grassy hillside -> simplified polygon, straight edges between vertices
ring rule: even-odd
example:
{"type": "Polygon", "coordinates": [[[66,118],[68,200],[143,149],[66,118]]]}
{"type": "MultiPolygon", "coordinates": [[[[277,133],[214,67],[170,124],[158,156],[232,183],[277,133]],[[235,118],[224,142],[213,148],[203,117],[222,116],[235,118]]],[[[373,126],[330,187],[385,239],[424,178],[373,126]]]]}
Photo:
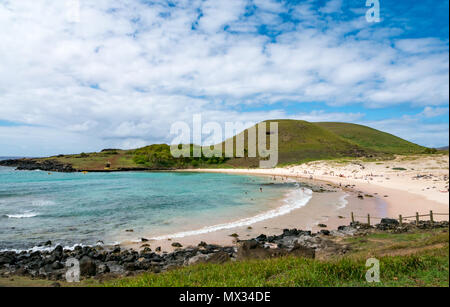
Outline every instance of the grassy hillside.
{"type": "MultiPolygon", "coordinates": [[[[272,120],[266,122],[268,132],[270,122],[278,122],[278,143],[279,154],[278,161],[280,165],[287,164],[301,163],[306,161],[346,157],[358,157],[375,154],[374,150],[368,150],[356,144],[350,142],[344,139],[332,132],[313,123],[297,120],[272,120]]],[[[229,165],[246,167],[248,166],[257,167],[259,159],[244,158],[246,159],[235,158],[227,162],[229,165]]],[[[247,150],[248,131],[246,130],[238,135],[244,134],[246,148],[247,150]]],[[[266,138],[266,143],[270,146],[270,134],[266,138]]],[[[232,138],[235,142],[236,137],[232,138]]]]}
{"type": "MultiPolygon", "coordinates": [[[[360,125],[344,123],[313,123],[297,120],[276,120],[278,124],[279,148],[278,165],[294,164],[317,160],[356,157],[385,157],[386,155],[403,154],[434,153],[432,149],[426,148],[381,131],[360,125]]],[[[43,159],[38,161],[48,160],[69,165],[78,170],[85,170],[90,171],[144,169],[160,170],[178,168],[212,167],[216,168],[243,167],[259,167],[260,157],[248,157],[248,129],[238,134],[244,136],[245,144],[245,156],[241,158],[225,158],[224,154],[218,157],[208,158],[204,156],[197,158],[173,158],[170,153],[170,147],[165,144],[156,144],[137,149],[129,150],[108,149],[98,153],[84,153],[73,155],[61,155],[43,159]]],[[[266,136],[266,143],[270,146],[270,131],[266,136]]],[[[225,141],[220,146],[225,150],[225,141]]],[[[268,127],[270,122],[276,121],[266,121],[268,127]]],[[[233,138],[234,145],[237,136],[233,138]]]]}
{"type": "Polygon", "coordinates": [[[345,139],[366,149],[370,149],[379,152],[391,154],[410,154],[425,153],[426,148],[400,138],[388,133],[384,132],[365,126],[347,123],[327,122],[320,122],[315,124],[345,139]]]}

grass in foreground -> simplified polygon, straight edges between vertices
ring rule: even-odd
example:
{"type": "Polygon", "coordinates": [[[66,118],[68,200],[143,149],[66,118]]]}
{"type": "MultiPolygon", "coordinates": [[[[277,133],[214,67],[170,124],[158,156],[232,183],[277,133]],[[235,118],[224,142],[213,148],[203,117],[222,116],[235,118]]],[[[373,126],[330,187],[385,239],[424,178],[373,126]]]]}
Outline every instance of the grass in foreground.
{"type": "Polygon", "coordinates": [[[146,274],[136,277],[118,280],[106,283],[105,286],[131,287],[160,287],[164,286],[175,287],[282,287],[325,287],[348,286],[449,286],[448,247],[406,256],[385,256],[380,258],[381,283],[366,283],[365,275],[368,268],[365,266],[366,260],[361,258],[357,259],[346,258],[330,261],[324,261],[296,258],[285,258],[239,262],[220,265],[207,264],[184,268],[160,274],[146,274]]]}
{"type": "MultiPolygon", "coordinates": [[[[133,277],[108,280],[102,280],[88,279],[76,284],[60,282],[62,287],[97,286],[120,287],[172,287],[179,286],[206,287],[210,286],[227,287],[273,286],[334,287],[359,286],[370,287],[390,286],[394,287],[417,286],[449,286],[449,236],[447,228],[446,229],[422,230],[398,234],[382,232],[373,233],[365,236],[337,238],[340,243],[350,246],[350,252],[344,256],[339,257],[335,256],[319,257],[315,260],[289,257],[275,259],[232,262],[222,265],[206,264],[182,268],[160,274],[148,273],[133,277]],[[372,257],[379,259],[380,263],[381,283],[366,283],[365,276],[367,269],[366,260],[372,257]]],[[[33,280],[23,277],[14,277],[10,278],[0,278],[0,286],[38,286],[43,287],[50,286],[54,282],[43,280],[33,280]]]]}
{"type": "Polygon", "coordinates": [[[449,233],[445,230],[427,230],[399,234],[385,233],[373,233],[366,236],[344,238],[342,243],[350,245],[351,251],[347,256],[333,259],[317,260],[294,258],[285,258],[237,262],[220,265],[205,264],[176,270],[157,275],[149,274],[107,282],[104,286],[127,287],[143,287],[178,286],[207,287],[211,286],[224,287],[284,287],[334,287],[357,286],[391,286],[395,287],[416,286],[449,286],[449,233]],[[379,259],[380,263],[381,283],[366,283],[365,276],[367,271],[366,260],[372,257],[379,259]]]}

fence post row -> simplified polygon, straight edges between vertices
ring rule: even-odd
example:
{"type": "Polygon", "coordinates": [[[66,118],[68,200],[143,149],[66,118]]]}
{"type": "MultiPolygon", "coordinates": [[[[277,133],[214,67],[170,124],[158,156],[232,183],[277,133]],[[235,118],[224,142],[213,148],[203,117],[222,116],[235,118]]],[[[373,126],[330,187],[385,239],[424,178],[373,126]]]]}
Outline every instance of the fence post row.
{"type": "MultiPolygon", "coordinates": [[[[442,213],[433,213],[433,212],[431,209],[429,213],[430,221],[433,225],[434,221],[434,215],[448,215],[450,214],[442,213]]],[[[420,216],[428,216],[428,214],[420,215],[419,216],[419,212],[416,212],[415,217],[415,221],[417,227],[418,226],[420,221],[420,216]]],[[[398,219],[400,226],[403,226],[403,219],[406,218],[413,218],[414,216],[410,216],[404,217],[400,214],[398,218],[398,219]]],[[[355,223],[355,217],[363,218],[363,216],[355,216],[353,211],[352,213],[351,211],[351,219],[352,223],[355,223]]],[[[371,223],[371,218],[370,214],[367,214],[367,223],[370,227],[371,223]]],[[[382,218],[376,217],[372,217],[376,219],[380,219],[382,218]]]]}

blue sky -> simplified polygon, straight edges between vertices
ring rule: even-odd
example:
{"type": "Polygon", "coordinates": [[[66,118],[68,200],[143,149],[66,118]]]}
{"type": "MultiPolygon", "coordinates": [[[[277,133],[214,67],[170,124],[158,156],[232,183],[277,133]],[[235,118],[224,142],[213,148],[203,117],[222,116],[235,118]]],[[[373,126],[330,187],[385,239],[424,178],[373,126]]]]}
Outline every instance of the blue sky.
{"type": "Polygon", "coordinates": [[[193,114],[201,114],[204,121],[224,122],[229,121],[256,122],[267,119],[288,118],[316,121],[338,121],[360,123],[392,133],[422,145],[435,147],[448,145],[449,129],[449,2],[441,0],[380,0],[380,23],[367,23],[365,0],[153,0],[92,1],[88,0],[33,0],[11,1],[0,0],[0,145],[0,156],[17,155],[38,156],[65,153],[96,151],[108,147],[131,148],[154,143],[169,142],[174,138],[169,133],[171,124],[177,121],[191,123],[193,114]]]}

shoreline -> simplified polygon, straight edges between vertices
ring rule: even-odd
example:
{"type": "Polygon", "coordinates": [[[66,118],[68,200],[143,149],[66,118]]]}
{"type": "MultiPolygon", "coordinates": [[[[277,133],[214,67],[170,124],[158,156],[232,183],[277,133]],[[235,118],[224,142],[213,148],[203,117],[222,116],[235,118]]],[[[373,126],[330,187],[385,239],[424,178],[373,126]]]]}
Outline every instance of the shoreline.
{"type": "MultiPolygon", "coordinates": [[[[358,198],[359,193],[351,189],[339,187],[340,186],[321,180],[311,180],[307,178],[299,178],[295,176],[275,176],[276,180],[282,182],[288,180],[296,179],[300,182],[312,185],[324,190],[324,192],[313,192],[312,197],[307,203],[284,214],[253,223],[251,225],[239,226],[198,234],[191,234],[181,237],[176,233],[162,235],[160,240],[150,239],[143,242],[129,241],[124,241],[119,245],[137,251],[149,246],[153,248],[157,247],[166,252],[172,252],[177,248],[172,246],[173,242],[184,247],[196,246],[202,242],[223,246],[235,246],[238,240],[244,240],[261,235],[275,235],[286,229],[296,228],[314,232],[318,232],[322,230],[334,230],[343,225],[349,225],[351,212],[355,212],[356,215],[366,213],[373,215],[381,214],[386,208],[386,204],[383,199],[375,197],[362,200],[358,198]],[[319,224],[326,224],[326,227],[320,227],[319,224]]],[[[273,174],[250,173],[243,169],[244,173],[238,175],[265,176],[275,177],[273,174]]],[[[216,172],[227,173],[227,170],[220,169],[216,170],[205,169],[199,172],[216,172]]],[[[282,198],[276,208],[282,206],[286,198],[282,198]]],[[[180,172],[194,172],[198,170],[184,170],[180,172]]],[[[234,172],[230,174],[238,174],[234,172]]]]}
{"type": "MultiPolygon", "coordinates": [[[[343,225],[347,225],[351,222],[350,215],[354,212],[357,221],[367,222],[367,218],[360,218],[370,213],[373,224],[379,223],[378,217],[398,218],[400,213],[404,216],[413,216],[417,212],[421,214],[428,214],[431,209],[436,213],[448,214],[448,169],[443,168],[437,169],[434,164],[428,168],[412,169],[401,173],[396,173],[392,171],[393,166],[407,166],[396,160],[390,161],[358,163],[354,161],[339,166],[333,161],[319,161],[293,166],[271,169],[192,169],[176,170],[170,172],[201,172],[273,177],[275,181],[286,182],[293,179],[303,183],[315,185],[325,189],[333,189],[335,192],[313,193],[312,198],[303,205],[284,214],[248,224],[195,233],[206,228],[213,228],[221,225],[201,226],[184,231],[182,236],[173,236],[177,233],[141,236],[145,238],[157,237],[158,240],[149,239],[144,242],[136,242],[139,237],[134,240],[115,240],[111,242],[121,242],[117,245],[135,250],[142,250],[143,246],[160,247],[162,251],[172,252],[176,249],[171,245],[176,242],[184,246],[195,246],[202,241],[211,244],[227,246],[236,244],[237,239],[241,240],[257,236],[262,233],[270,235],[278,233],[284,229],[289,228],[305,229],[317,232],[323,229],[331,230],[343,225]],[[441,192],[442,186],[447,179],[447,193],[441,192]],[[443,176],[443,182],[437,181],[438,176],[443,176]],[[318,224],[325,224],[327,227],[319,227],[318,224]],[[383,165],[380,173],[380,167],[373,166],[383,165]],[[433,184],[433,189],[426,185],[433,184]],[[341,206],[336,202],[346,203],[341,206]],[[445,194],[446,198],[441,196],[445,194]]],[[[408,164],[422,165],[426,159],[421,158],[408,164]]],[[[436,215],[435,221],[445,220],[447,217],[436,215]]],[[[281,208],[284,198],[272,210],[281,208]]],[[[224,224],[232,224],[241,220],[233,220],[224,224]]],[[[443,163],[448,163],[448,156],[444,156],[443,163]]]]}
{"type": "Polygon", "coordinates": [[[386,220],[381,223],[376,217],[396,218],[396,214],[412,215],[417,210],[422,214],[429,210],[441,213],[448,212],[448,202],[439,202],[440,190],[448,178],[448,170],[428,171],[425,177],[419,176],[408,173],[394,177],[383,169],[383,174],[393,179],[382,178],[370,165],[363,165],[370,174],[367,179],[349,178],[353,170],[329,166],[324,162],[270,170],[226,169],[189,170],[197,172],[218,172],[256,176],[271,176],[276,182],[288,182],[294,179],[313,189],[312,197],[306,204],[283,215],[259,221],[249,226],[243,226],[169,240],[148,240],[139,243],[123,242],[118,245],[76,246],[70,250],[60,246],[47,246],[47,251],[35,252],[0,252],[1,263],[6,263],[0,271],[0,277],[24,276],[26,278],[39,278],[55,280],[63,280],[66,272],[65,263],[71,257],[76,257],[88,269],[81,274],[84,278],[92,277],[100,280],[104,278],[119,278],[147,272],[159,273],[169,271],[175,268],[202,263],[220,263],[243,260],[249,252],[249,259],[258,258],[263,251],[266,258],[275,255],[290,255],[316,258],[320,260],[347,254],[352,248],[342,242],[347,237],[362,235],[373,232],[398,233],[438,228],[448,228],[448,221],[442,222],[438,220],[448,220],[448,216],[435,216],[435,223],[430,223],[427,218],[422,218],[418,226],[411,220],[404,220],[404,225],[399,225],[396,221],[386,220]],[[412,181],[416,183],[422,177],[420,184],[406,186],[413,191],[397,188],[397,184],[412,181]],[[372,216],[371,227],[366,226],[367,219],[360,218],[368,213],[372,216]],[[352,211],[357,219],[355,224],[351,224],[350,214],[352,211]],[[303,252],[297,254],[296,244],[300,244],[303,252]],[[331,171],[337,172],[335,176],[323,175],[331,171]],[[259,247],[255,250],[250,249],[255,243],[259,247]],[[50,266],[47,259],[56,259],[50,266]],[[429,183],[436,187],[427,189],[429,183]],[[442,174],[444,179],[438,180],[442,174]]]}
{"type": "MultiPolygon", "coordinates": [[[[356,221],[367,222],[366,217],[369,213],[372,218],[371,224],[379,223],[379,218],[390,218],[399,219],[399,215],[406,216],[414,216],[417,211],[420,215],[432,212],[444,214],[449,214],[448,183],[448,156],[428,158],[406,159],[399,157],[391,161],[359,163],[355,161],[341,165],[328,161],[318,161],[295,166],[271,169],[199,169],[179,170],[175,172],[198,172],[219,173],[275,177],[282,180],[295,179],[337,189],[347,194],[347,205],[328,217],[320,213],[320,209],[314,207],[330,200],[319,193],[313,193],[313,198],[304,206],[284,215],[253,224],[250,230],[238,227],[224,231],[218,231],[214,233],[181,238],[175,240],[185,246],[191,246],[205,240],[209,243],[223,245],[235,244],[236,238],[230,239],[231,232],[238,234],[240,240],[263,233],[271,234],[286,228],[296,228],[317,231],[324,229],[335,229],[341,225],[348,225],[351,221],[350,216],[353,211],[356,221]],[[324,223],[328,227],[317,227],[319,223],[324,223]],[[310,220],[306,222],[306,215],[310,220]]],[[[173,251],[171,244],[172,240],[152,240],[150,245],[159,246],[168,251],[173,251]]],[[[437,215],[433,218],[437,221],[448,220],[447,216],[437,215]]],[[[141,243],[128,243],[123,245],[138,249],[141,243]]],[[[413,221],[413,217],[404,221],[413,221]]]]}

